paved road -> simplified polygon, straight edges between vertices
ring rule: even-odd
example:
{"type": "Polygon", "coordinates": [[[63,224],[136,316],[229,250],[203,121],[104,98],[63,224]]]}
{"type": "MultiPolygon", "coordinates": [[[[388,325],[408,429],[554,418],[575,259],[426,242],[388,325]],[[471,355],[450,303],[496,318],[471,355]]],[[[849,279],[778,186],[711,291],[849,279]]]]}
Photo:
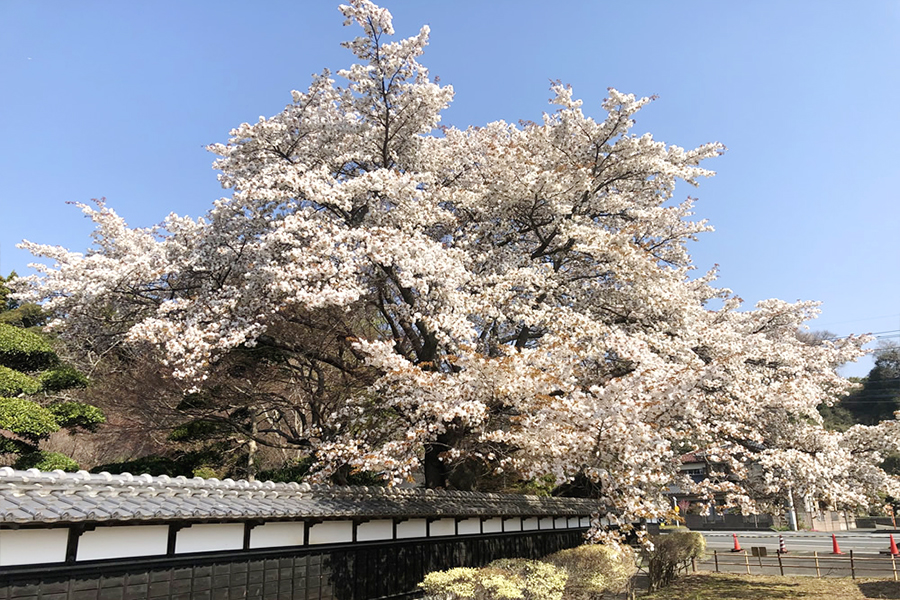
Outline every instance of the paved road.
{"type": "MultiPolygon", "coordinates": [[[[749,551],[752,546],[765,546],[771,555],[779,548],[779,535],[783,536],[787,550],[791,552],[811,553],[817,550],[820,554],[832,552],[832,534],[824,532],[787,532],[747,531],[734,533],[738,536],[739,545],[749,551]]],[[[889,534],[858,530],[849,532],[835,532],[840,551],[847,553],[852,550],[856,553],[866,553],[877,554],[890,548],[889,534]]],[[[703,532],[709,550],[731,550],[734,544],[731,532],[703,532]]],[[[895,535],[895,540],[900,544],[900,535],[895,535]]]]}
{"type": "MultiPolygon", "coordinates": [[[[700,569],[715,570],[717,558],[719,571],[741,573],[751,572],[755,574],[778,575],[782,570],[789,575],[829,576],[848,577],[852,576],[850,550],[853,550],[853,568],[857,577],[893,578],[900,568],[900,557],[893,560],[890,555],[879,553],[889,548],[889,534],[858,531],[835,533],[842,555],[833,555],[831,533],[817,532],[736,532],[740,546],[745,552],[732,552],[734,541],[731,533],[717,532],[703,532],[709,552],[716,551],[716,558],[711,557],[697,565],[700,569]],[[782,556],[780,565],[776,551],[779,546],[779,535],[783,536],[788,553],[782,556]],[[768,556],[764,558],[752,556],[753,546],[766,548],[768,556]]],[[[900,543],[900,534],[894,537],[900,543]]]]}

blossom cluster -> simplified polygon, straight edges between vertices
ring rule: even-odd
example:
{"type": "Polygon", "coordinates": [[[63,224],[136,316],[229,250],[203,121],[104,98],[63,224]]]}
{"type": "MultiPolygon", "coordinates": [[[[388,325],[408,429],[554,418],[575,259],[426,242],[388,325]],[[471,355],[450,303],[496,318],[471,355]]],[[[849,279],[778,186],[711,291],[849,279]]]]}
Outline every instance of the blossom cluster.
{"type": "Polygon", "coordinates": [[[601,502],[626,520],[666,514],[665,490],[674,482],[703,494],[726,493],[737,503],[750,503],[751,479],[771,492],[788,484],[830,502],[864,500],[864,494],[895,485],[876,465],[885,453],[883,431],[858,428],[844,434],[823,430],[816,406],[849,388],[834,368],[862,355],[863,337],[809,344],[796,334],[818,311],[815,303],[768,300],[746,309],[732,291],[715,287],[715,272],[696,277],[687,246],[710,226],[691,219],[693,201],[674,202],[676,181],[693,185],[714,174],[700,164],[724,151],[718,142],[688,150],[633,133],[636,113],[651,100],[610,89],[599,121],[585,114],[569,86],[552,85],[554,109],[539,123],[436,129],[454,91],[436,83],[418,61],[428,41],[428,29],[400,42],[383,41],[393,33],[390,13],[366,0],[340,7],[348,21],[361,25],[364,34],[346,44],[361,63],[337,72],[344,85],[324,71],[279,114],[233,129],[229,142],[212,146],[223,187],[232,191],[199,220],[172,215],[157,229],[131,229],[105,204],[81,207],[97,225],[94,248],[85,255],[25,242],[24,247],[57,263],[20,282],[22,293],[57,315],[60,335],[71,340],[149,345],[174,376],[199,389],[229,351],[266,342],[292,354],[287,366],[314,391],[295,401],[299,421],[316,423],[298,435],[315,453],[322,476],[343,468],[376,472],[393,482],[415,479],[424,469],[429,485],[452,485],[453,470],[476,461],[495,474],[510,472],[526,478],[552,476],[559,484],[584,475],[600,489],[601,502]],[[690,482],[678,472],[681,454],[699,449],[747,480],[690,482]]]}

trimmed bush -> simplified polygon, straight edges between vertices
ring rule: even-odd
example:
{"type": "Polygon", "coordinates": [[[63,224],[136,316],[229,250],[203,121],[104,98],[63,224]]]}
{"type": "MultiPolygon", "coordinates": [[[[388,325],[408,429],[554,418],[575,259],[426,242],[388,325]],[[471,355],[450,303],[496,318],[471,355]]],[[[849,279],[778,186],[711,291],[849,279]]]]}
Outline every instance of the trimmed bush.
{"type": "Polygon", "coordinates": [[[218,472],[214,469],[210,467],[206,466],[201,466],[193,469],[192,475],[195,477],[200,477],[206,479],[219,478],[218,472]]]}
{"type": "Polygon", "coordinates": [[[15,469],[23,469],[36,468],[43,471],[50,471],[58,469],[69,472],[79,471],[80,465],[68,456],[56,452],[42,451],[38,451],[21,456],[13,465],[15,469]]]}
{"type": "Polygon", "coordinates": [[[5,429],[28,439],[36,440],[58,430],[59,425],[53,413],[34,402],[23,398],[0,398],[0,429],[5,429]]]}
{"type": "Polygon", "coordinates": [[[13,397],[21,394],[28,395],[37,393],[41,388],[39,381],[21,372],[0,365],[0,397],[13,397]]]}
{"type": "Polygon", "coordinates": [[[29,443],[19,439],[15,439],[7,437],[0,436],[0,454],[15,454],[20,455],[36,451],[36,447],[33,443],[29,443]]]}
{"type": "Polygon", "coordinates": [[[446,570],[428,573],[418,587],[424,590],[426,600],[446,600],[471,599],[484,597],[475,595],[483,590],[480,583],[480,569],[465,567],[459,567],[446,570]]]}
{"type": "Polygon", "coordinates": [[[637,570],[635,553],[629,546],[586,544],[581,546],[560,551],[541,559],[568,572],[568,581],[565,588],[565,600],[597,598],[608,592],[617,594],[625,591],[637,570]]]}
{"type": "Polygon", "coordinates": [[[48,409],[55,417],[60,427],[73,428],[78,427],[92,432],[98,425],[106,422],[105,416],[100,409],[92,405],[79,402],[64,402],[50,405],[48,409]]]}
{"type": "Polygon", "coordinates": [[[669,585],[682,573],[686,571],[692,559],[702,558],[706,549],[705,540],[701,533],[689,531],[676,531],[670,533],[652,537],[653,549],[645,552],[648,562],[648,575],[650,591],[658,590],[669,585]]]}
{"type": "Polygon", "coordinates": [[[0,323],[0,365],[20,371],[39,371],[52,366],[57,362],[57,357],[48,341],[39,334],[10,325],[0,323]]]}
{"type": "Polygon", "coordinates": [[[88,386],[88,381],[87,377],[73,368],[68,366],[63,366],[43,372],[38,377],[43,391],[52,392],[76,388],[84,388],[88,386]]]}
{"type": "Polygon", "coordinates": [[[511,575],[515,581],[520,583],[522,595],[517,597],[527,600],[560,600],[563,596],[568,576],[564,570],[546,562],[522,559],[500,559],[489,564],[487,569],[498,569],[511,575]]]}
{"type": "Polygon", "coordinates": [[[567,577],[566,572],[552,565],[538,561],[519,559],[501,559],[481,568],[457,568],[429,573],[419,587],[425,591],[425,598],[429,600],[502,600],[512,599],[533,600],[562,600],[567,577]]]}
{"type": "Polygon", "coordinates": [[[217,439],[234,431],[227,422],[200,419],[195,421],[188,422],[175,427],[168,437],[169,441],[184,442],[194,442],[213,439],[217,439]]]}

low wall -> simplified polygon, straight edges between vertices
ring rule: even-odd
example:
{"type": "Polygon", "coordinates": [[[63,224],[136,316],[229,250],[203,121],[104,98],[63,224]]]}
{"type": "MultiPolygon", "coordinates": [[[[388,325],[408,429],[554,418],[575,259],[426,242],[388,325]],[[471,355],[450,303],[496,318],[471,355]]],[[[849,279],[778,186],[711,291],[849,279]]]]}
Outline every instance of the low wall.
{"type": "Polygon", "coordinates": [[[35,568],[7,569],[0,577],[0,600],[131,600],[144,599],[201,600],[247,598],[290,600],[374,600],[380,598],[411,598],[416,596],[416,586],[427,572],[458,566],[479,566],[498,558],[517,557],[536,558],[583,542],[583,530],[559,530],[477,535],[447,539],[421,539],[336,545],[276,551],[248,551],[154,559],[135,559],[35,568]]]}
{"type": "Polygon", "coordinates": [[[406,489],[395,490],[207,480],[123,475],[26,471],[0,470],[0,600],[51,600],[214,599],[251,598],[306,600],[368,600],[415,596],[417,584],[427,572],[458,566],[479,566],[501,557],[535,558],[582,543],[593,504],[585,500],[406,489]]]}
{"type": "Polygon", "coordinates": [[[693,530],[725,530],[729,531],[738,530],[771,529],[774,523],[771,515],[736,515],[728,514],[711,517],[704,515],[700,515],[686,514],[684,517],[686,527],[693,530]]]}

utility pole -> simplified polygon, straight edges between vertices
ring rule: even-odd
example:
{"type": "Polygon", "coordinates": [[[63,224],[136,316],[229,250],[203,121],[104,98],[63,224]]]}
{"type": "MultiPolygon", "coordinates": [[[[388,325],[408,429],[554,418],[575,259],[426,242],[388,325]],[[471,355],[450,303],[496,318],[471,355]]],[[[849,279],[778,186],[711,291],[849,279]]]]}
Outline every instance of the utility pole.
{"type": "Polygon", "coordinates": [[[798,531],[797,515],[796,513],[793,495],[792,491],[792,487],[789,485],[787,490],[788,494],[788,516],[789,524],[791,531],[798,531]]]}

